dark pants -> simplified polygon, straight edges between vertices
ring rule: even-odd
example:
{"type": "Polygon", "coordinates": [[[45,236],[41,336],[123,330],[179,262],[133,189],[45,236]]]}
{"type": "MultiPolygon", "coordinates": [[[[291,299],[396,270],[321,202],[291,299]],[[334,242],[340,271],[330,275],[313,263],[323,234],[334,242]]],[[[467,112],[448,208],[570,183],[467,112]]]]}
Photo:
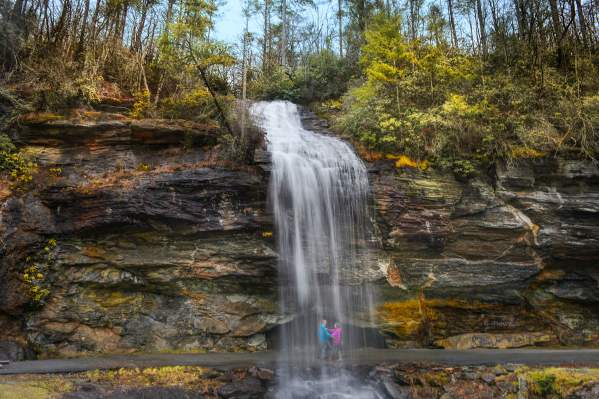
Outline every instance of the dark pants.
{"type": "Polygon", "coordinates": [[[330,350],[331,356],[334,360],[339,360],[341,356],[341,346],[339,345],[332,345],[330,350]]]}
{"type": "Polygon", "coordinates": [[[329,355],[331,348],[331,346],[330,341],[328,341],[322,342],[321,340],[320,345],[319,357],[320,359],[324,359],[329,355]]]}

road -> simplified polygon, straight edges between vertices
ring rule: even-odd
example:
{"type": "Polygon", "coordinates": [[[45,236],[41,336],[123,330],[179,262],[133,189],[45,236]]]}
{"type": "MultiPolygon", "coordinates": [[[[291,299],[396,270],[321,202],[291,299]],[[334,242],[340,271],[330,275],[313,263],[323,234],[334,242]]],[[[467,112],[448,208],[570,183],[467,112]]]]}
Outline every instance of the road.
{"type": "MultiPolygon", "coordinates": [[[[425,363],[460,366],[469,365],[489,365],[510,363],[532,365],[579,365],[599,367],[599,349],[532,349],[478,350],[388,349],[360,349],[347,354],[345,362],[350,365],[372,365],[385,362],[402,363],[425,363]]],[[[199,366],[222,369],[249,366],[274,367],[278,359],[277,352],[256,352],[254,353],[214,353],[192,354],[156,354],[122,355],[68,359],[56,359],[14,362],[0,368],[0,375],[52,373],[69,373],[100,369],[137,368],[172,366],[199,366]]]]}

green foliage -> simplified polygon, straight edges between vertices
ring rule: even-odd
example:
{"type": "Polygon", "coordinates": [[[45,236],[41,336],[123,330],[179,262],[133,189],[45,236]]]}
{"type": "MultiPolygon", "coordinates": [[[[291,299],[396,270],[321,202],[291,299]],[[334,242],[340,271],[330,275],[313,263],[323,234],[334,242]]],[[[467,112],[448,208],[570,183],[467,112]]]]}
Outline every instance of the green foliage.
{"type": "MultiPolygon", "coordinates": [[[[417,159],[429,159],[439,165],[444,163],[460,178],[469,178],[477,164],[491,163],[498,158],[529,158],[560,151],[574,152],[594,159],[599,153],[599,100],[595,90],[596,84],[587,78],[574,82],[567,80],[554,69],[547,67],[541,86],[531,81],[530,75],[494,66],[478,57],[448,46],[440,37],[429,40],[407,40],[402,34],[402,22],[398,16],[379,15],[374,17],[364,35],[365,39],[360,60],[364,79],[351,88],[343,98],[343,111],[336,121],[337,127],[355,138],[369,150],[384,153],[401,153],[417,159]]],[[[597,65],[580,61],[580,65],[597,75],[597,65]]]]}
{"type": "Polygon", "coordinates": [[[541,397],[547,397],[552,394],[556,393],[554,386],[557,378],[553,375],[542,375],[535,381],[538,386],[538,392],[541,397]]]}
{"type": "Polygon", "coordinates": [[[476,175],[477,168],[468,160],[455,160],[452,165],[452,170],[455,175],[458,179],[463,180],[468,179],[476,175]]]}
{"type": "Polygon", "coordinates": [[[4,133],[0,133],[0,152],[9,153],[15,152],[16,148],[11,139],[4,133]]]}
{"type": "Polygon", "coordinates": [[[319,52],[308,55],[302,65],[293,71],[283,67],[273,67],[268,74],[257,74],[257,78],[250,81],[248,89],[250,97],[265,100],[286,100],[305,104],[317,101],[323,101],[340,97],[347,89],[348,84],[354,71],[350,67],[347,60],[341,58],[330,50],[324,50],[319,52]]]}
{"type": "Polygon", "coordinates": [[[321,52],[310,54],[303,65],[297,69],[293,77],[293,83],[297,90],[297,101],[303,103],[307,103],[332,99],[339,98],[346,92],[348,83],[354,71],[352,69],[346,59],[342,59],[335,53],[330,50],[322,50],[321,52]]]}
{"type": "Polygon", "coordinates": [[[599,370],[591,368],[560,368],[554,367],[535,369],[530,369],[523,367],[516,372],[528,382],[528,394],[531,399],[554,399],[572,397],[573,392],[588,383],[599,379],[599,370]]]}
{"type": "Polygon", "coordinates": [[[23,281],[28,287],[28,293],[34,305],[38,305],[43,304],[45,300],[50,293],[49,284],[47,281],[47,274],[50,267],[54,260],[54,254],[57,247],[57,241],[54,239],[49,239],[43,249],[34,255],[26,258],[26,266],[24,269],[22,277],[23,281]]]}
{"type": "Polygon", "coordinates": [[[276,67],[268,75],[262,74],[256,79],[248,83],[248,91],[250,97],[262,100],[286,100],[296,102],[299,98],[299,91],[292,77],[283,67],[276,67]]]}

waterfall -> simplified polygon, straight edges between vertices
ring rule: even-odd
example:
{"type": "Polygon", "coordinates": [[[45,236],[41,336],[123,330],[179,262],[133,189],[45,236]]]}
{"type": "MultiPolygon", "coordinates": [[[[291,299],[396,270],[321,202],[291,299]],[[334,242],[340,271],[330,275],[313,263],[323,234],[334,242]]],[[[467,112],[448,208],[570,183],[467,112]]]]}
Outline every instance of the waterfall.
{"type": "MultiPolygon", "coordinates": [[[[320,319],[327,319],[330,327],[334,321],[340,323],[344,330],[344,346],[351,346],[360,338],[347,326],[355,324],[357,319],[367,320],[370,315],[371,294],[361,283],[360,274],[367,251],[367,239],[370,233],[370,219],[368,209],[369,188],[367,170],[364,164],[347,143],[334,137],[303,129],[297,106],[288,101],[258,102],[251,107],[252,115],[265,131],[272,164],[270,190],[270,199],[273,212],[279,259],[279,279],[282,311],[297,318],[281,328],[281,365],[279,369],[285,388],[276,396],[284,398],[294,396],[289,391],[297,382],[296,370],[317,364],[318,343],[317,332],[320,319]]],[[[330,381],[329,368],[339,369],[337,364],[332,367],[323,366],[320,370],[321,381],[330,381]]],[[[351,397],[359,397],[356,392],[352,392],[351,397]]]]}

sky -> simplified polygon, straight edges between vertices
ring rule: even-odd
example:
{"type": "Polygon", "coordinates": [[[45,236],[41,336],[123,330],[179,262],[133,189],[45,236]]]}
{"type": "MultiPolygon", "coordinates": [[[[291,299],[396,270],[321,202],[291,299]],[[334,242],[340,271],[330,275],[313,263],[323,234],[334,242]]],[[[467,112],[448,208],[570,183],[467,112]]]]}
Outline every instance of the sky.
{"type": "MultiPolygon", "coordinates": [[[[244,0],[223,0],[223,4],[219,7],[218,11],[219,15],[215,23],[215,35],[217,39],[230,43],[240,43],[244,28],[245,23],[242,12],[244,0]]],[[[261,24],[260,15],[255,15],[250,18],[249,29],[253,32],[260,32],[262,27],[261,24]]],[[[321,13],[325,13],[329,12],[331,8],[331,4],[330,0],[315,0],[321,13]]],[[[307,6],[306,13],[313,14],[307,6]]],[[[275,22],[274,17],[272,22],[275,22]]]]}
{"type": "Polygon", "coordinates": [[[218,39],[226,42],[233,43],[241,40],[241,36],[243,32],[244,24],[244,20],[242,14],[242,10],[243,0],[225,0],[226,2],[223,6],[219,7],[219,16],[215,24],[215,34],[218,39]]]}

